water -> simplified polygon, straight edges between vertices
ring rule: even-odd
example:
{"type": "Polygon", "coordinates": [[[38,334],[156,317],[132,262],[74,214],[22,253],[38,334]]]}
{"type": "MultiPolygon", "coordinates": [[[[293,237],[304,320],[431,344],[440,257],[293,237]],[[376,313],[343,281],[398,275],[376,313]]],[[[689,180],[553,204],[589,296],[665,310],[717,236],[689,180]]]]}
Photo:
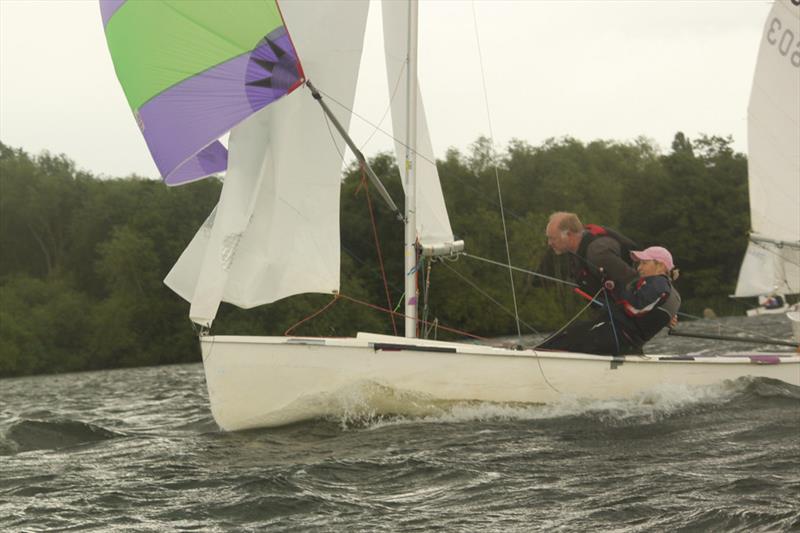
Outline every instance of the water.
{"type": "MultiPolygon", "coordinates": [[[[582,401],[574,399],[547,406],[467,404],[388,417],[372,416],[370,406],[344,397],[339,415],[282,428],[228,434],[219,432],[209,413],[201,365],[195,364],[0,380],[0,531],[80,530],[85,531],[582,531],[800,531],[800,389],[768,379],[740,380],[705,388],[663,387],[628,401],[582,401]]],[[[653,351],[683,343],[684,351],[712,352],[740,346],[693,339],[657,339],[653,351]]],[[[789,336],[782,317],[757,318],[759,333],[789,336]]],[[[722,324],[753,328],[753,322],[723,318],[722,324]]],[[[690,326],[707,332],[713,322],[690,326]]]]}

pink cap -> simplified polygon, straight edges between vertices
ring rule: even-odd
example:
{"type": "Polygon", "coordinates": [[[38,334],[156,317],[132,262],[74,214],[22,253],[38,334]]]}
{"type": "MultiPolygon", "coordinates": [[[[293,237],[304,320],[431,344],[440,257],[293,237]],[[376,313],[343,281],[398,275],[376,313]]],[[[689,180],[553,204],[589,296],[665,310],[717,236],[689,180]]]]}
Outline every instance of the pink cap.
{"type": "Polygon", "coordinates": [[[641,251],[633,251],[629,254],[635,261],[653,260],[661,263],[666,267],[668,271],[671,271],[674,267],[673,259],[671,253],[665,248],[657,246],[653,246],[641,251]]]}

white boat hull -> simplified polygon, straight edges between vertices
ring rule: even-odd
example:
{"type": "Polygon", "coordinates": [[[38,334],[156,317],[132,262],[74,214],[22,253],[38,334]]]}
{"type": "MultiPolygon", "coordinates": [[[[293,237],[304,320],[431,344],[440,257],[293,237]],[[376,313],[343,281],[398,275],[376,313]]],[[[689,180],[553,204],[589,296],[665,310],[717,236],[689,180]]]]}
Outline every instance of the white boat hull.
{"type": "Polygon", "coordinates": [[[627,398],[657,386],[668,384],[696,386],[747,376],[774,378],[800,387],[800,355],[782,354],[735,355],[688,358],[684,356],[631,356],[620,358],[572,353],[523,350],[365,334],[355,338],[320,338],[205,336],[200,339],[212,413],[218,425],[228,431],[277,426],[332,414],[331,398],[342,391],[365,385],[385,387],[400,395],[434,401],[462,401],[551,403],[565,396],[596,399],[627,398]]]}

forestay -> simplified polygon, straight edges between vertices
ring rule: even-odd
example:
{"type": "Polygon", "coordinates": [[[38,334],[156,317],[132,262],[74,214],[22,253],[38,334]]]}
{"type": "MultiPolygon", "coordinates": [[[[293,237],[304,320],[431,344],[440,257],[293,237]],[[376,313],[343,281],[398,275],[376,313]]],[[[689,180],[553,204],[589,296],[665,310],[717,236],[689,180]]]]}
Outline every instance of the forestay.
{"type": "Polygon", "coordinates": [[[765,25],[759,52],[748,111],[748,156],[749,188],[752,234],[739,276],[735,296],[754,296],[772,293],[787,294],[800,293],[800,6],[789,0],[778,0],[774,4],[765,25]]]}
{"type": "MultiPolygon", "coordinates": [[[[198,324],[210,326],[221,300],[246,308],[272,302],[291,295],[308,292],[330,293],[339,289],[339,203],[343,142],[332,137],[319,106],[306,90],[299,90],[254,115],[232,130],[229,144],[230,162],[221,197],[215,211],[197,233],[165,280],[167,285],[191,303],[190,318],[198,324]]],[[[313,4],[313,10],[306,2],[288,2],[281,4],[282,12],[305,73],[320,89],[347,108],[352,108],[363,44],[368,2],[327,1],[313,4]]],[[[341,111],[336,115],[346,129],[350,119],[349,112],[341,111]]]]}

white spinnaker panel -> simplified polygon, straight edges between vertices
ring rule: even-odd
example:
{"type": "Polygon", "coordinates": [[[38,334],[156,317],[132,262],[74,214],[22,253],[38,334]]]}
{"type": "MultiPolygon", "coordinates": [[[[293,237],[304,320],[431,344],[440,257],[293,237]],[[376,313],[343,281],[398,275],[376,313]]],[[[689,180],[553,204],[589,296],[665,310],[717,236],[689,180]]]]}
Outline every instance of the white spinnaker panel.
{"type": "MultiPolygon", "coordinates": [[[[800,247],[800,7],[787,0],[778,0],[774,4],[767,18],[761,41],[748,111],[748,165],[751,224],[754,235],[800,247]]],[[[752,296],[776,291],[784,294],[800,292],[800,252],[790,246],[778,247],[767,243],[751,242],[741,270],[735,296],[752,296]],[[776,280],[786,280],[776,285],[776,280]]]]}
{"type": "MultiPolygon", "coordinates": [[[[213,220],[206,221],[165,279],[167,285],[191,303],[190,318],[198,324],[211,325],[221,300],[246,308],[272,302],[291,295],[309,292],[329,293],[339,289],[340,242],[339,237],[339,202],[343,141],[333,138],[320,108],[306,88],[300,88],[280,101],[263,109],[232,130],[229,142],[229,164],[224,186],[213,220]]],[[[319,89],[348,108],[352,108],[363,43],[368,5],[366,1],[327,0],[319,2],[287,2],[280,4],[283,15],[307,78],[312,80],[319,89]]],[[[350,113],[334,109],[344,128],[349,124],[350,113]]]]}
{"type": "MultiPolygon", "coordinates": [[[[442,192],[427,124],[421,92],[417,86],[417,158],[416,179],[417,185],[416,204],[416,229],[418,238],[421,244],[428,245],[451,243],[454,239],[442,192]]],[[[388,82],[390,94],[394,93],[391,106],[395,151],[404,188],[403,172],[407,148],[402,143],[406,136],[406,101],[407,97],[406,72],[408,11],[408,3],[395,0],[384,0],[381,5],[382,11],[384,42],[388,82]]]]}

